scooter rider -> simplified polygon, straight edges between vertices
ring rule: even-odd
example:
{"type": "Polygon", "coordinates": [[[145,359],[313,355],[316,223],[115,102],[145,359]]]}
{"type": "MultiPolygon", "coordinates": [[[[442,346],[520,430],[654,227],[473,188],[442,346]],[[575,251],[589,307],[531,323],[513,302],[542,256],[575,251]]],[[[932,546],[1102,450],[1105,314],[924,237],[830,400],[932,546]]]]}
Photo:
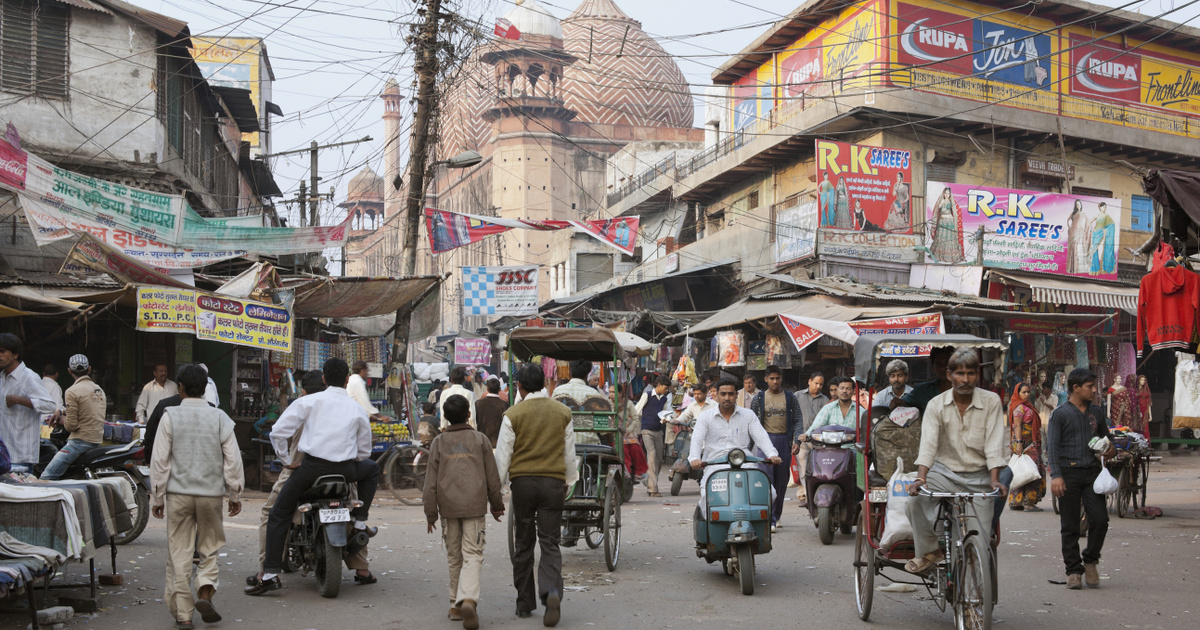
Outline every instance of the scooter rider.
{"type": "MultiPolygon", "coordinates": [[[[703,383],[698,383],[692,388],[693,402],[683,412],[673,419],[667,421],[668,423],[686,428],[693,424],[704,412],[717,407],[716,402],[707,398],[707,392],[704,388],[703,383]]],[[[678,452],[678,457],[682,458],[686,458],[689,454],[685,452],[678,452]]],[[[675,442],[676,448],[681,443],[678,438],[675,442]]]]}
{"type": "Polygon", "coordinates": [[[366,412],[345,390],[350,368],[344,360],[335,358],[325,362],[322,370],[327,389],[323,392],[301,397],[291,404],[272,427],[271,439],[280,460],[284,466],[292,464],[288,453],[288,439],[303,426],[298,448],[305,458],[280,491],[269,517],[263,576],[245,590],[245,594],[257,596],[283,587],[277,575],[281,569],[287,531],[302,495],[318,477],[325,475],[341,475],[349,482],[357,482],[358,497],[364,505],[351,511],[355,529],[365,530],[372,538],[377,530],[365,525],[380,475],[378,465],[369,458],[372,451],[372,436],[366,412]]]}
{"type": "MultiPolygon", "coordinates": [[[[717,407],[701,414],[693,431],[691,451],[700,455],[690,460],[693,468],[705,467],[707,462],[725,457],[734,449],[748,450],[752,442],[763,450],[769,463],[777,465],[782,461],[757,417],[750,409],[736,406],[737,384],[732,378],[722,378],[717,384],[717,407]]],[[[707,479],[714,472],[729,467],[724,465],[705,468],[701,486],[701,496],[696,512],[696,518],[703,520],[707,479]]]]}

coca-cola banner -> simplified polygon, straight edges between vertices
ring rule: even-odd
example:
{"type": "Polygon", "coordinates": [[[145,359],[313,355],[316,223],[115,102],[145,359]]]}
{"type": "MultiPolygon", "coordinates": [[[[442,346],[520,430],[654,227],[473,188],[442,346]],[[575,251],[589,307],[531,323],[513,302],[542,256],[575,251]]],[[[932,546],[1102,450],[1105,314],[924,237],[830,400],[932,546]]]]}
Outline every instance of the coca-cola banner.
{"type": "Polygon", "coordinates": [[[26,152],[4,141],[0,141],[0,185],[20,190],[24,189],[25,185],[27,166],[27,156],[26,152]]]}
{"type": "Polygon", "coordinates": [[[628,255],[633,255],[637,237],[639,217],[623,217],[586,221],[548,220],[524,220],[499,217],[486,217],[429,208],[425,208],[426,228],[432,251],[436,253],[441,253],[514,229],[541,230],[545,231],[572,228],[585,232],[601,242],[613,247],[628,255]]]}

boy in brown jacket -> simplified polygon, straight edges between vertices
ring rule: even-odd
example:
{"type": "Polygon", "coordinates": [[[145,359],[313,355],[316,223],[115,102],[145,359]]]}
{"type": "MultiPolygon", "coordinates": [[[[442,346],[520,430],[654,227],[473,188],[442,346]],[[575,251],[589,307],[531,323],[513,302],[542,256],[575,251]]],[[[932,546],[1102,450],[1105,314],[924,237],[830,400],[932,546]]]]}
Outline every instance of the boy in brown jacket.
{"type": "Polygon", "coordinates": [[[504,513],[499,475],[489,438],[469,426],[470,403],[464,396],[452,395],[443,403],[443,416],[450,424],[431,444],[423,500],[428,523],[427,532],[433,533],[440,515],[449,568],[450,620],[462,620],[465,630],[476,630],[479,626],[477,611],[485,536],[485,519],[489,502],[493,516],[497,522],[504,513]]]}

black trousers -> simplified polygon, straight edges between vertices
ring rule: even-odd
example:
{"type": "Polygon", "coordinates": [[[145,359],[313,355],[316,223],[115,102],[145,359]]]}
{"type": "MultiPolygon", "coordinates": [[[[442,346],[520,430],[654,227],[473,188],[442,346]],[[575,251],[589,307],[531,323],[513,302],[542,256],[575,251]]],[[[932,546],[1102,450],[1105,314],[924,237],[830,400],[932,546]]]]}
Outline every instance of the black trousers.
{"type": "Polygon", "coordinates": [[[1093,492],[1093,484],[1100,472],[1100,467],[1086,469],[1077,469],[1065,468],[1062,472],[1062,478],[1066,486],[1063,496],[1058,499],[1061,523],[1062,551],[1067,575],[1084,573],[1084,563],[1097,563],[1100,559],[1101,551],[1109,526],[1109,519],[1104,497],[1093,492]],[[1088,523],[1087,546],[1081,557],[1079,542],[1080,536],[1081,507],[1086,514],[1088,523]]]}
{"type": "Polygon", "coordinates": [[[511,482],[515,542],[512,560],[514,585],[517,590],[517,611],[530,612],[536,609],[539,600],[544,604],[550,591],[563,595],[562,561],[560,543],[565,484],[563,480],[549,477],[515,477],[511,482]],[[537,590],[535,591],[533,569],[535,541],[540,544],[541,556],[538,566],[537,590]]]}
{"type": "Polygon", "coordinates": [[[356,520],[367,520],[371,504],[379,483],[380,473],[377,463],[372,460],[332,462],[309,455],[305,455],[300,465],[287,480],[281,489],[268,518],[265,557],[262,569],[266,573],[277,573],[281,570],[286,536],[301,496],[308,490],[319,477],[326,475],[342,475],[348,482],[356,483],[358,497],[363,503],[362,507],[351,510],[352,517],[356,520]]]}

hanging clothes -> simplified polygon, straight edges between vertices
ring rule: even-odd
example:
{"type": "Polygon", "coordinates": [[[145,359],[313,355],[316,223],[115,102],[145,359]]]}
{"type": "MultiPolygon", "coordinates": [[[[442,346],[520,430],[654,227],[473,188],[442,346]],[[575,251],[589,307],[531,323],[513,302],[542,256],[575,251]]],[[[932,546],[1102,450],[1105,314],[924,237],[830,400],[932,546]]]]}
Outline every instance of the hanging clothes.
{"type": "Polygon", "coordinates": [[[1148,441],[1150,438],[1150,422],[1152,418],[1151,400],[1152,396],[1146,377],[1142,375],[1136,377],[1137,387],[1137,391],[1136,395],[1138,415],[1141,420],[1141,431],[1148,441]]]}
{"type": "Polygon", "coordinates": [[[1087,368],[1090,366],[1086,339],[1078,338],[1074,341],[1075,349],[1074,363],[1076,368],[1087,368]]]}
{"type": "Polygon", "coordinates": [[[1132,374],[1136,372],[1136,352],[1132,343],[1123,342],[1119,344],[1117,367],[1118,373],[1127,374],[1132,374]]]}
{"type": "Polygon", "coordinates": [[[1147,339],[1152,349],[1187,348],[1192,338],[1196,326],[1197,310],[1200,306],[1200,276],[1182,266],[1168,267],[1163,266],[1155,269],[1141,279],[1137,308],[1136,342],[1138,357],[1143,355],[1143,336],[1147,339]]]}
{"type": "Polygon", "coordinates": [[[1124,384],[1115,384],[1111,397],[1110,420],[1111,426],[1123,426],[1133,428],[1136,421],[1137,413],[1133,376],[1131,375],[1126,377],[1124,384]]]}
{"type": "Polygon", "coordinates": [[[1176,352],[1177,360],[1173,406],[1173,429],[1180,429],[1188,428],[1193,429],[1200,428],[1200,368],[1194,355],[1188,353],[1176,352]]]}

